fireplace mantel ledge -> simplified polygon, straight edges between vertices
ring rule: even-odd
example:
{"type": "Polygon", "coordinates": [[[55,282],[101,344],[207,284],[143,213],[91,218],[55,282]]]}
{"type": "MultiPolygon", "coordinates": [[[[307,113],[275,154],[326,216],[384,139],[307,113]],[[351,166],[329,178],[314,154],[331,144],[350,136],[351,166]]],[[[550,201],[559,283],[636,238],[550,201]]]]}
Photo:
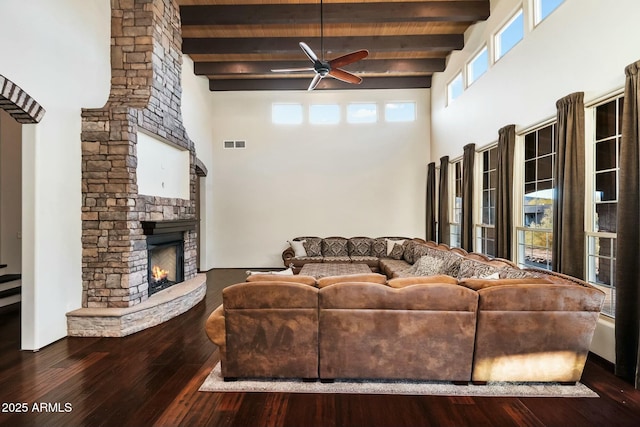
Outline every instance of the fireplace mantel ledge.
{"type": "Polygon", "coordinates": [[[68,336],[95,337],[122,337],[160,324],[187,311],[204,299],[206,292],[206,274],[202,273],[192,278],[155,294],[141,303],[134,306],[123,308],[82,308],[67,313],[68,336]]]}

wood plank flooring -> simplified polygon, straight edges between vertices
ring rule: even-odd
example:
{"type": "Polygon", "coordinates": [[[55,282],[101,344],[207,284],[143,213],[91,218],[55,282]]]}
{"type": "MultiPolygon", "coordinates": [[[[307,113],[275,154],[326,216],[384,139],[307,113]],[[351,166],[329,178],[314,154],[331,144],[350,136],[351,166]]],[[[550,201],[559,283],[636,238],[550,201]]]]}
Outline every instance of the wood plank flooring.
{"type": "Polygon", "coordinates": [[[125,338],[65,338],[37,352],[20,351],[19,313],[4,313],[0,317],[0,426],[296,426],[313,427],[382,426],[633,426],[640,425],[640,392],[613,375],[609,364],[591,355],[583,376],[583,382],[599,394],[601,398],[513,398],[361,395],[233,393],[206,393],[196,391],[218,360],[217,348],[207,339],[203,327],[206,316],[221,303],[221,288],[244,280],[244,270],[221,269],[208,272],[208,291],[206,299],[192,310],[166,323],[125,338]]]}

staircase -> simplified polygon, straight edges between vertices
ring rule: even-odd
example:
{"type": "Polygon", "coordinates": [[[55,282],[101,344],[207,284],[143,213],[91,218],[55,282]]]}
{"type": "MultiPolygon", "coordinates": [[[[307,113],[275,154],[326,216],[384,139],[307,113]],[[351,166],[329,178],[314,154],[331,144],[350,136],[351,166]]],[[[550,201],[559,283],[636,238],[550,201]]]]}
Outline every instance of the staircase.
{"type": "MultiPolygon", "coordinates": [[[[19,309],[21,300],[21,274],[2,274],[0,277],[0,313],[16,309],[19,309]]],[[[7,266],[0,264],[0,270],[7,266]]]]}

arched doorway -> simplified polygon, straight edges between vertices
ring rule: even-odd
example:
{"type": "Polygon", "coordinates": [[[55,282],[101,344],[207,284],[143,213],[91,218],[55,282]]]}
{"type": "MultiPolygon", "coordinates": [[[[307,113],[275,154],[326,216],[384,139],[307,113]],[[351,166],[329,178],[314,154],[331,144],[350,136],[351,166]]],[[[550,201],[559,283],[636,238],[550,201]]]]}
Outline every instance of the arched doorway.
{"type": "Polygon", "coordinates": [[[35,124],[41,120],[45,111],[36,101],[17,85],[0,74],[0,314],[11,316],[6,323],[12,330],[8,339],[16,341],[18,346],[20,334],[14,334],[20,323],[19,315],[22,299],[22,194],[22,144],[23,124],[35,124]]]}

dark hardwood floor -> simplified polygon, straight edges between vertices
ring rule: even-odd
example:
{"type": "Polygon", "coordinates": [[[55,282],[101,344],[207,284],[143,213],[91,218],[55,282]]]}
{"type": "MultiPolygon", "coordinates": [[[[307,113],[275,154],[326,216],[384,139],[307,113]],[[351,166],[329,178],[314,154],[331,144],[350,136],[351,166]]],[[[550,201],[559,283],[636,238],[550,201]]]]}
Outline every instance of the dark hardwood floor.
{"type": "Polygon", "coordinates": [[[221,290],[224,286],[244,280],[244,270],[221,269],[208,272],[208,293],[206,299],[192,310],[161,325],[125,338],[65,338],[37,352],[20,351],[19,312],[0,314],[0,426],[301,426],[305,427],[378,426],[640,426],[640,392],[613,375],[609,365],[596,357],[589,357],[582,381],[599,394],[601,398],[493,398],[376,395],[229,393],[212,393],[198,392],[199,387],[218,360],[217,348],[207,339],[203,327],[206,316],[221,303],[221,290]]]}

